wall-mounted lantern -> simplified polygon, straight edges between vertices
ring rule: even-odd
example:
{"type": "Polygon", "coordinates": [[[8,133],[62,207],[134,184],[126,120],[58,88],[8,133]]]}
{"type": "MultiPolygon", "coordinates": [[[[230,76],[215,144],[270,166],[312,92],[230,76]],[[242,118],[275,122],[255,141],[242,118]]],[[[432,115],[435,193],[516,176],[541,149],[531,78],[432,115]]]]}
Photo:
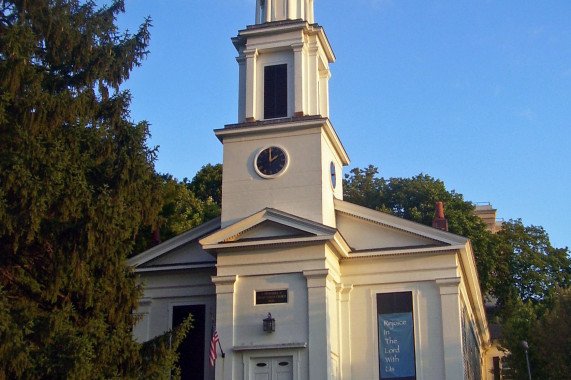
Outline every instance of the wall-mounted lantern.
{"type": "Polygon", "coordinates": [[[266,332],[270,333],[275,331],[275,320],[276,319],[272,318],[271,313],[268,313],[268,317],[263,320],[263,331],[266,332]]]}

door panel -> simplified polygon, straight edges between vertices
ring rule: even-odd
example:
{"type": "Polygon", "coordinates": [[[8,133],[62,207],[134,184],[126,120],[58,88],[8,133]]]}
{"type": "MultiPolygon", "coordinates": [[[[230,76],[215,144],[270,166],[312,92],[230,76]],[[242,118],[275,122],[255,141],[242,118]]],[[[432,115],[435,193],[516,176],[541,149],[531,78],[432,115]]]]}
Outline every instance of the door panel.
{"type": "Polygon", "coordinates": [[[293,357],[275,357],[273,358],[265,358],[251,359],[250,369],[251,367],[250,379],[259,380],[293,380],[293,357]]]}

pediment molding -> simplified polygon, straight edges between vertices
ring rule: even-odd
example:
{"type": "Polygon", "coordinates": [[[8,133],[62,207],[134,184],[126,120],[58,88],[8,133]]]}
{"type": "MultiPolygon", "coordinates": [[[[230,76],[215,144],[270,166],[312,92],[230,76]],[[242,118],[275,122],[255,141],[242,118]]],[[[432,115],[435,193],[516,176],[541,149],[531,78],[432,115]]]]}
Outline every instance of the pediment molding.
{"type": "Polygon", "coordinates": [[[269,246],[301,244],[317,244],[331,242],[342,256],[346,256],[350,249],[338,231],[334,228],[278,210],[267,208],[224,228],[204,238],[199,241],[204,250],[212,252],[228,249],[265,247],[269,246]]]}

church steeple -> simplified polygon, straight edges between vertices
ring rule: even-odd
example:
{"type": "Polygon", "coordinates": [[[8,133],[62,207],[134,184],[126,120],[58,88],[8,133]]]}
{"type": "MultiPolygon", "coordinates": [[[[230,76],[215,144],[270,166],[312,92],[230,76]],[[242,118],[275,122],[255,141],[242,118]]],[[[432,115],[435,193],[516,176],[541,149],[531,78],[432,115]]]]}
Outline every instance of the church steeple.
{"type": "Polygon", "coordinates": [[[335,61],[335,57],[322,27],[313,23],[313,0],[257,0],[256,23],[239,32],[238,36],[232,40],[239,54],[237,58],[239,65],[239,91],[238,122],[249,122],[287,117],[312,116],[329,117],[329,105],[328,82],[330,77],[329,64],[335,61]]]}
{"type": "Polygon", "coordinates": [[[255,23],[259,24],[276,21],[301,19],[314,24],[313,0],[256,0],[256,18],[255,23]]]}
{"type": "Polygon", "coordinates": [[[222,227],[267,208],[272,208],[330,226],[335,226],[334,198],[342,199],[341,168],[349,163],[349,159],[329,119],[329,64],[336,60],[323,28],[313,21],[313,0],[256,0],[256,23],[241,30],[232,41],[238,52],[239,85],[238,123],[214,131],[224,145],[222,199],[222,227]]]}

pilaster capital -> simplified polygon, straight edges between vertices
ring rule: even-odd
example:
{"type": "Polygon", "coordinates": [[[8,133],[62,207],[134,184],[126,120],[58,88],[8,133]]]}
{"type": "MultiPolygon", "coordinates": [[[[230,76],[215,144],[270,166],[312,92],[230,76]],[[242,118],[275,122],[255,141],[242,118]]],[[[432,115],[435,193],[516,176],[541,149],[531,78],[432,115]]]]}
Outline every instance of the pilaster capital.
{"type": "Polygon", "coordinates": [[[312,55],[317,55],[317,54],[319,50],[319,46],[316,41],[312,41],[305,45],[308,52],[312,55]]]}
{"type": "Polygon", "coordinates": [[[329,273],[329,269],[320,269],[316,270],[309,270],[303,271],[303,275],[306,277],[307,283],[308,288],[325,287],[327,284],[327,280],[329,273]]]}
{"type": "Polygon", "coordinates": [[[305,44],[302,42],[298,42],[300,43],[295,43],[290,45],[290,46],[294,52],[300,52],[304,50],[305,44]]]}
{"type": "Polygon", "coordinates": [[[233,293],[235,284],[238,279],[238,275],[231,275],[227,276],[212,276],[212,281],[216,288],[216,293],[218,294],[233,293]]]}
{"type": "Polygon", "coordinates": [[[450,294],[459,294],[459,286],[462,280],[458,277],[454,277],[452,278],[447,278],[437,279],[436,282],[437,286],[438,285],[440,292],[441,295],[450,294]]]}
{"type": "Polygon", "coordinates": [[[257,57],[259,53],[258,49],[247,49],[243,51],[243,52],[246,58],[253,58],[257,57]]]}
{"type": "Polygon", "coordinates": [[[338,284],[336,288],[338,295],[338,297],[341,302],[345,302],[349,301],[350,295],[353,289],[353,285],[351,284],[338,284]]]}

